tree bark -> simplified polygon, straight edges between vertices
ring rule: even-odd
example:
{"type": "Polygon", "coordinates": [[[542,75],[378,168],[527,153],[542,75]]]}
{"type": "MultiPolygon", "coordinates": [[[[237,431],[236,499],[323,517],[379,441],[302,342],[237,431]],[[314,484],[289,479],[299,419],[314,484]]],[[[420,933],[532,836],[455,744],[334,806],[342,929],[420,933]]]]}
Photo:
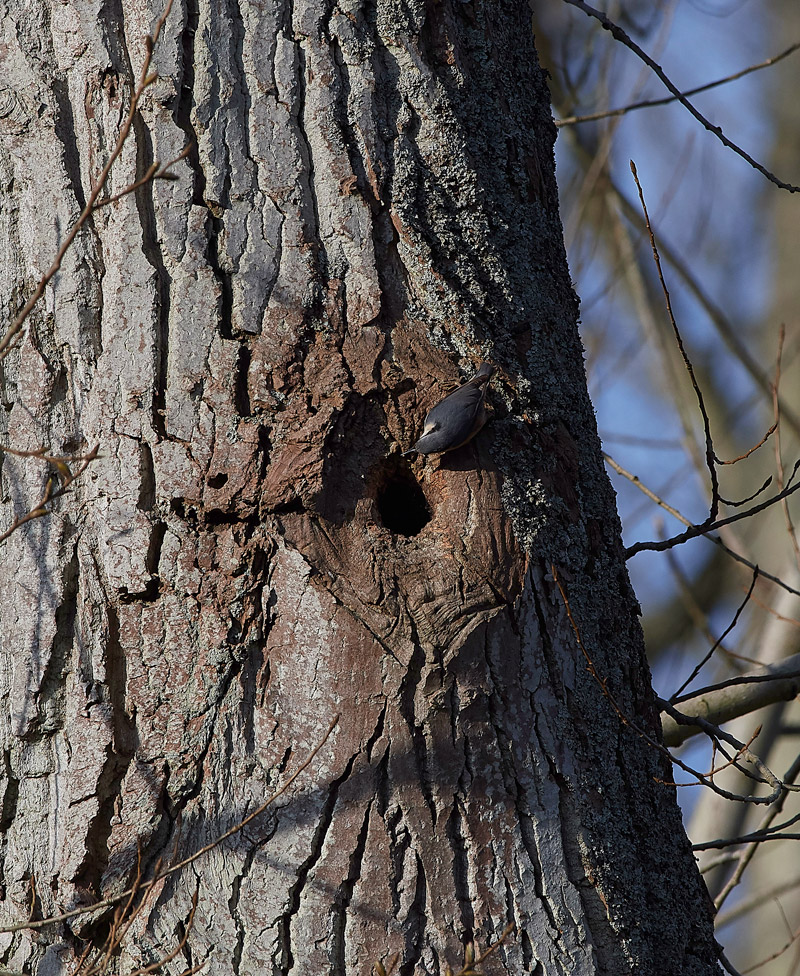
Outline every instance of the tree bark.
{"type": "MultiPolygon", "coordinates": [[[[460,968],[466,940],[486,949],[511,922],[518,927],[486,964],[486,972],[704,974],[718,971],[709,904],[682,827],[668,764],[614,709],[656,737],[659,723],[585,379],[557,206],[548,95],[535,54],[527,6],[516,3],[249,4],[176,2],[155,55],[159,78],[149,89],[109,191],[116,194],[157,159],[169,160],[193,142],[176,182],[156,181],[94,214],[4,368],[6,435],[14,447],[70,451],[99,442],[102,454],[50,518],[26,525],[5,543],[0,571],[4,777],[1,924],[27,919],[34,876],[38,918],[126,889],[141,865],[194,853],[256,808],[293,773],[338,713],[339,724],[311,766],[262,818],[157,886],[125,939],[118,971],[158,959],[179,942],[197,883],[200,903],[183,951],[164,971],[205,963],[205,973],[365,973],[399,953],[399,974],[460,968]],[[425,411],[486,358],[499,367],[489,395],[495,416],[476,441],[440,459],[400,457],[419,433],[425,411]]],[[[3,308],[13,314],[51,260],[111,151],[159,4],[39,0],[3,15],[4,77],[0,196],[3,308]]],[[[109,913],[0,937],[5,965],[68,973],[84,938],[101,934],[109,913]]],[[[38,498],[46,474],[40,461],[3,457],[7,522],[38,498]]]]}

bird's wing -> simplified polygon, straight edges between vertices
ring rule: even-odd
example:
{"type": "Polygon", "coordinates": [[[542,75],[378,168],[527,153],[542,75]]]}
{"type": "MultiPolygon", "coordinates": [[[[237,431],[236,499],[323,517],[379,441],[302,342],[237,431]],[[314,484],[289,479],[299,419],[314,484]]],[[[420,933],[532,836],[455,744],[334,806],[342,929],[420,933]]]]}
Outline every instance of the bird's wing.
{"type": "Polygon", "coordinates": [[[475,384],[470,380],[443,399],[434,409],[456,397],[465,411],[473,410],[477,410],[485,395],[486,391],[486,383],[475,384]]]}
{"type": "Polygon", "coordinates": [[[471,425],[485,396],[485,385],[474,385],[468,382],[457,389],[434,406],[425,417],[424,434],[439,426],[438,422],[448,411],[454,405],[453,401],[457,399],[458,407],[463,416],[462,424],[466,426],[471,425]]]}

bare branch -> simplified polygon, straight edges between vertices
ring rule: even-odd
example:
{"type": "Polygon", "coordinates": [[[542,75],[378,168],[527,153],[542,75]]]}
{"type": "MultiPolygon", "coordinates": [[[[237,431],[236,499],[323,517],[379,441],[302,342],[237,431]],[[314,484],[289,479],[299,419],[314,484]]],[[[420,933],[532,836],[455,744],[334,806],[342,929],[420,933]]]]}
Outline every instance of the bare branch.
{"type": "MultiPolygon", "coordinates": [[[[756,671],[732,677],[726,681],[697,691],[676,700],[683,703],[681,709],[685,717],[703,719],[717,726],[775,702],[792,700],[800,694],[800,654],[795,654],[778,665],[770,665],[756,671]]],[[[683,725],[667,715],[662,718],[662,727],[664,743],[669,746],[677,746],[701,731],[700,725],[683,725]]]]}
{"type": "Polygon", "coordinates": [[[151,181],[177,179],[176,175],[170,172],[172,167],[187,156],[192,150],[194,143],[190,142],[179,155],[162,166],[159,161],[155,161],[141,178],[111,197],[100,200],[95,204],[95,210],[116,202],[151,181]]]}
{"type": "MultiPolygon", "coordinates": [[[[758,505],[736,514],[713,521],[692,525],[683,533],[664,540],[636,543],[626,549],[626,559],[642,551],[662,551],[684,543],[694,538],[706,535],[723,527],[753,516],[780,502],[800,489],[800,482],[787,487],[758,505]]],[[[793,467],[792,478],[800,466],[800,460],[793,467]]]]}
{"type": "MultiPolygon", "coordinates": [[[[700,671],[709,660],[725,638],[736,626],[740,616],[750,599],[759,575],[758,568],[755,568],[749,588],[744,599],[737,609],[731,623],[714,643],[710,649],[679,688],[670,697],[670,702],[675,704],[683,700],[681,694],[689,684],[693,681],[700,671]]],[[[684,696],[684,698],[694,698],[699,692],[684,696]]]]}
{"type": "Polygon", "coordinates": [[[644,484],[637,475],[635,475],[625,469],[606,452],[603,452],[603,458],[614,471],[627,479],[652,501],[661,507],[680,522],[689,528],[694,524],[644,484]]]}
{"type": "Polygon", "coordinates": [[[650,68],[672,94],[704,127],[718,138],[720,142],[738,155],[775,185],[790,192],[800,192],[800,187],[781,180],[737,145],[724,134],[720,126],[713,125],[672,82],[658,63],[645,53],[621,27],[611,20],[602,12],[592,7],[583,0],[564,0],[564,2],[581,10],[589,16],[594,18],[618,41],[626,46],[650,68]]]}
{"type": "MultiPolygon", "coordinates": [[[[698,715],[689,715],[679,710],[664,699],[656,698],[656,705],[679,725],[697,726],[712,738],[723,741],[732,746],[743,759],[753,765],[771,790],[767,797],[746,796],[729,794],[727,798],[736,798],[748,802],[769,805],[777,799],[783,789],[795,789],[784,784],[749,747],[749,743],[743,743],[717,725],[698,715]]],[[[728,791],[722,791],[723,796],[728,791]]]]}
{"type": "Polygon", "coordinates": [[[725,460],[718,457],[716,459],[717,463],[724,465],[734,465],[741,461],[746,459],[764,445],[769,438],[778,428],[778,422],[776,421],[769,428],[761,440],[743,454],[731,460],[725,460]]]}
{"type": "MultiPolygon", "coordinates": [[[[740,507],[752,501],[763,493],[772,483],[772,476],[768,476],[759,488],[749,495],[742,499],[736,501],[725,498],[719,494],[719,501],[726,506],[733,508],[740,507]]],[[[720,462],[719,459],[715,459],[720,463],[734,463],[736,462],[720,462]]]]}
{"type": "MultiPolygon", "coordinates": [[[[678,94],[664,98],[639,101],[617,109],[602,111],[582,116],[572,116],[559,120],[555,120],[555,126],[561,127],[620,116],[639,109],[667,105],[679,100],[678,94]]],[[[790,55],[800,48],[800,42],[796,42],[779,54],[734,73],[714,81],[680,93],[685,98],[719,87],[739,79],[764,68],[772,66],[790,55]]]]}
{"type": "Polygon", "coordinates": [[[155,81],[156,76],[149,74],[154,48],[171,10],[174,0],[167,0],[164,10],[156,23],[152,33],[146,37],[146,52],[138,84],[133,94],[127,116],[123,124],[115,145],[78,219],[66,236],[52,264],[42,277],[32,295],[15,319],[0,342],[0,361],[8,354],[12,340],[16,337],[30,313],[41,297],[48,283],[60,269],[63,259],[78,233],[92,213],[108,178],[111,168],[121,153],[130,131],[142,96],[146,88],[155,81]]]}
{"type": "MultiPolygon", "coordinates": [[[[693,523],[678,511],[668,504],[649,488],[642,483],[639,477],[628,471],[606,453],[604,452],[603,457],[612,469],[629,481],[650,499],[670,513],[683,524],[690,527],[693,523]]],[[[794,588],[775,575],[764,570],[728,546],[718,537],[706,532],[698,535],[712,542],[723,550],[733,559],[753,571],[757,570],[760,576],[796,596],[800,596],[800,590],[794,588]]],[[[626,557],[636,554],[630,548],[626,550],[626,557]]]]}
{"type": "Polygon", "coordinates": [[[704,429],[706,463],[710,477],[712,494],[709,519],[715,518],[718,512],[720,498],[718,478],[716,467],[716,460],[710,428],[710,420],[706,409],[703,395],[695,376],[694,369],[685,347],[673,313],[670,296],[663,274],[658,248],[650,221],[642,188],[634,162],[630,160],[630,167],[637,189],[653,254],[653,258],[662,290],[668,315],[678,347],[693,388],[701,415],[704,429]]]}
{"type": "Polygon", "coordinates": [[[62,457],[45,454],[43,449],[35,451],[23,451],[0,445],[0,452],[22,457],[33,457],[40,458],[55,467],[62,484],[57,489],[53,478],[48,478],[43,495],[37,504],[25,513],[15,519],[6,531],[0,534],[1,544],[23,525],[30,521],[43,517],[51,512],[50,503],[67,492],[72,484],[83,474],[89,465],[98,455],[99,447],[95,446],[88,454],[62,457]],[[79,468],[73,472],[68,463],[77,461],[81,462],[79,468]]]}

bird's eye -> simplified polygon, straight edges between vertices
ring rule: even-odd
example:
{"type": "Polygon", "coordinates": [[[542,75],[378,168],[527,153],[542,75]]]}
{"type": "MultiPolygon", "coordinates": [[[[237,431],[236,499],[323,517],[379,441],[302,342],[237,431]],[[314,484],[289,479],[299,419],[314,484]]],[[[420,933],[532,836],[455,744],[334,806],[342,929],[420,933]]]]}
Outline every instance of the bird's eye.
{"type": "Polygon", "coordinates": [[[438,429],[438,424],[434,423],[430,423],[425,425],[422,436],[425,436],[433,432],[438,429]]]}

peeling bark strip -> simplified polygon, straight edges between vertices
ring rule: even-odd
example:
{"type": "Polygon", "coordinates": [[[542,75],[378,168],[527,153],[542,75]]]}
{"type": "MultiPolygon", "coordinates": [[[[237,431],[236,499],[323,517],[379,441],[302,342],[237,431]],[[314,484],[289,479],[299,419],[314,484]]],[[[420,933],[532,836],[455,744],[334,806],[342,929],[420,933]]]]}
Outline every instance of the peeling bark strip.
{"type": "MultiPolygon", "coordinates": [[[[94,215],[4,366],[3,433],[16,448],[66,451],[99,441],[102,454],[52,518],[29,524],[6,541],[0,565],[2,785],[0,923],[27,918],[32,876],[42,917],[124,890],[142,861],[195,852],[261,804],[319,739],[336,711],[342,719],[312,768],[264,817],[160,886],[127,936],[118,971],[157,960],[179,942],[199,877],[199,908],[182,953],[164,971],[202,963],[206,973],[362,974],[399,952],[398,973],[438,973],[462,960],[465,940],[491,945],[510,921],[518,930],[486,963],[486,972],[554,974],[716,973],[710,913],[660,757],[623,727],[584,665],[548,566],[555,563],[583,641],[620,706],[655,731],[657,723],[634,599],[625,574],[613,496],[601,465],[557,211],[548,94],[536,61],[526,5],[515,2],[240,3],[235,0],[177,1],[154,59],[159,70],[107,189],[110,196],[193,141],[176,182],[149,184],[94,215]],[[489,394],[495,417],[474,442],[438,460],[399,456],[418,437],[425,412],[485,359],[499,367],[489,394]]],[[[4,68],[0,128],[0,295],[10,317],[51,260],[115,142],[158,3],[37,0],[10,6],[0,22],[4,68]]],[[[2,965],[65,974],[103,918],[0,937],[2,965]]],[[[41,466],[4,456],[2,518],[10,522],[41,489],[41,466]]]]}

